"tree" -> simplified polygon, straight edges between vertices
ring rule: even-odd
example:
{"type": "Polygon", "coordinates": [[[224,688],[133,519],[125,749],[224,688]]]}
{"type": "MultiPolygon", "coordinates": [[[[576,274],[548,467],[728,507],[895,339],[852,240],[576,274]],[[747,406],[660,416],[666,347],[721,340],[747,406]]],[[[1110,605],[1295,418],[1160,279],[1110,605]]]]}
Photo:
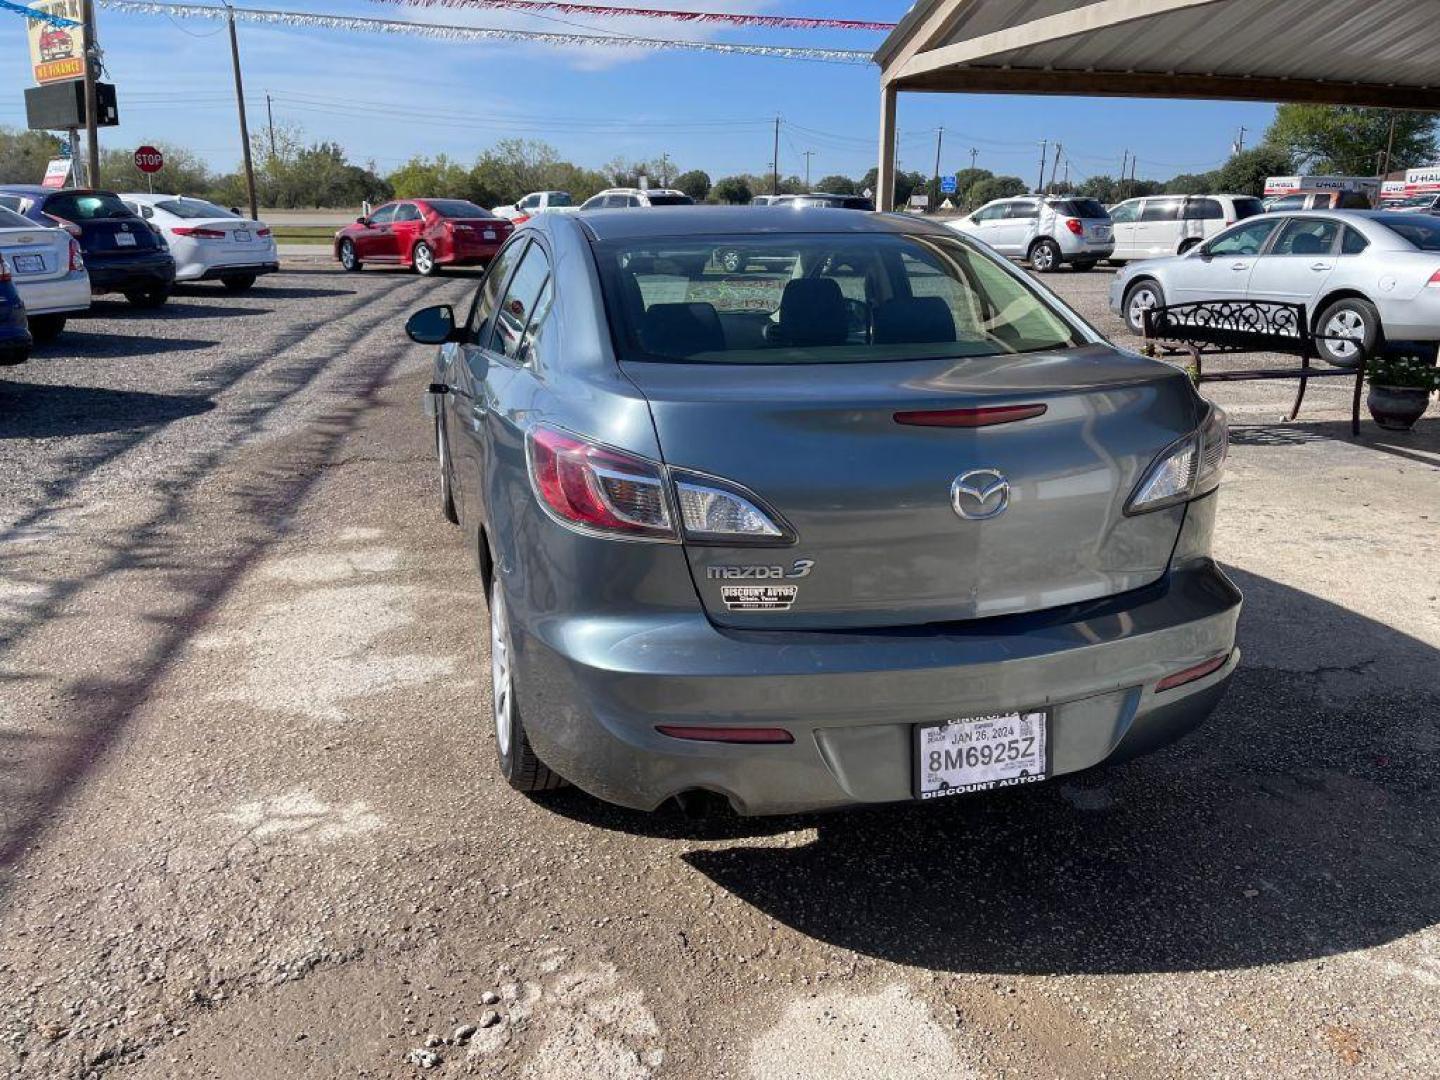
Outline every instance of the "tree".
{"type": "Polygon", "coordinates": [[[60,145],[54,136],[40,131],[22,131],[0,127],[0,183],[37,184],[42,180],[49,160],[59,155],[60,145]]]}
{"type": "Polygon", "coordinates": [[[1115,179],[1107,175],[1098,175],[1088,177],[1077,186],[1076,194],[1082,197],[1092,198],[1105,203],[1110,203],[1116,201],[1115,192],[1117,185],[1115,179]]]}
{"type": "Polygon", "coordinates": [[[698,202],[706,199],[710,191],[712,184],[709,174],[699,169],[688,171],[677,176],[673,183],[675,188],[685,193],[698,202]]]}
{"type": "Polygon", "coordinates": [[[1179,174],[1164,184],[1164,193],[1169,194],[1194,195],[1208,194],[1216,191],[1215,182],[1217,176],[1216,172],[1202,174],[1179,174]]]}
{"type": "Polygon", "coordinates": [[[753,190],[746,178],[738,176],[720,178],[713,186],[710,193],[716,200],[731,204],[748,204],[754,196],[753,190]]]}
{"type": "Polygon", "coordinates": [[[471,191],[469,171],[442,153],[432,160],[417,155],[386,178],[397,198],[433,197],[442,198],[469,198],[471,191]]]}
{"type": "Polygon", "coordinates": [[[1437,122],[1434,114],[1344,106],[1280,105],[1264,141],[1294,159],[1294,168],[1323,173],[1367,176],[1376,174],[1378,158],[1386,148],[1392,119],[1396,123],[1390,169],[1395,170],[1432,163],[1440,152],[1437,142],[1437,122]]]}
{"type": "Polygon", "coordinates": [[[481,154],[470,174],[472,197],[482,195],[488,200],[484,205],[514,203],[530,192],[551,189],[549,183],[561,164],[555,149],[546,143],[534,140],[506,139],[481,154]]]}
{"type": "Polygon", "coordinates": [[[850,195],[858,194],[858,189],[855,181],[845,176],[837,174],[832,174],[819,179],[816,189],[817,191],[835,194],[850,195]]]}
{"type": "Polygon", "coordinates": [[[966,197],[967,205],[975,207],[996,199],[1013,197],[1025,194],[1028,190],[1028,186],[1020,177],[1010,176],[993,176],[979,180],[972,186],[966,197]]]}
{"type": "Polygon", "coordinates": [[[1215,192],[1257,196],[1263,195],[1265,179],[1269,176],[1290,174],[1296,166],[1288,151],[1276,146],[1263,145],[1234,155],[1215,173],[1215,192]]]}
{"type": "Polygon", "coordinates": [[[140,192],[152,185],[159,191],[196,196],[208,195],[215,182],[204,161],[191,151],[171,144],[156,141],[151,143],[163,152],[164,168],[157,174],[150,176],[140,171],[134,164],[133,150],[113,148],[105,150],[101,157],[101,172],[106,187],[123,192],[140,192]]]}

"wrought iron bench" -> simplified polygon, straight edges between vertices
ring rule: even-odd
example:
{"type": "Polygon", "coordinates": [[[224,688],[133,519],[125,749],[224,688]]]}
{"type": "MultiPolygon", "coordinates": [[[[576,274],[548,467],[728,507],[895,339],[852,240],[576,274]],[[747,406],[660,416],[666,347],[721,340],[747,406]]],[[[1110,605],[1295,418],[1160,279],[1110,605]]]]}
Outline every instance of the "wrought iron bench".
{"type": "Polygon", "coordinates": [[[1368,356],[1359,354],[1354,368],[1312,366],[1312,360],[1318,360],[1316,340],[1343,340],[1314,333],[1308,324],[1304,305],[1284,302],[1239,300],[1207,300],[1160,306],[1143,312],[1144,353],[1151,356],[1188,354],[1196,383],[1299,379],[1299,388],[1286,420],[1296,419],[1310,379],[1343,376],[1354,380],[1351,435],[1359,435],[1359,410],[1368,356]],[[1301,358],[1299,368],[1267,368],[1206,373],[1203,368],[1202,356],[1260,352],[1278,353],[1301,358]]]}

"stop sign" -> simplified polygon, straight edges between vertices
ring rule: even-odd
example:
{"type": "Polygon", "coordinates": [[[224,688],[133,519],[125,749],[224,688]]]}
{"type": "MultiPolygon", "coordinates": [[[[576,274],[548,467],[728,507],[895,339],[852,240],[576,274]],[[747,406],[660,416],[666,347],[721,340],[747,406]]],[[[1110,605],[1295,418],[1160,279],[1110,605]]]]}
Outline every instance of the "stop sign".
{"type": "Polygon", "coordinates": [[[159,149],[148,145],[143,145],[136,149],[133,155],[134,165],[143,172],[150,174],[159,172],[163,167],[164,162],[163,155],[159,149]]]}

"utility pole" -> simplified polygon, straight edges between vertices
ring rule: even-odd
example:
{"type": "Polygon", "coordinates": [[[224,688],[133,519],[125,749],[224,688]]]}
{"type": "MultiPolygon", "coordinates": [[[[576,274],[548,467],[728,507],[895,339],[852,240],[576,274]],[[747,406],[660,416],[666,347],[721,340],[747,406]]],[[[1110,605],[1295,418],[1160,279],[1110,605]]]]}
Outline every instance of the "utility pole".
{"type": "Polygon", "coordinates": [[[1058,174],[1059,165],[1062,149],[1062,145],[1057,140],[1054,159],[1051,171],[1051,185],[1053,186],[1058,174]]]}
{"type": "Polygon", "coordinates": [[[808,150],[803,152],[805,160],[805,186],[808,192],[811,186],[811,176],[810,159],[816,152],[808,150]]]}
{"type": "Polygon", "coordinates": [[[668,187],[668,152],[662,152],[661,158],[660,183],[662,188],[668,187]]]}
{"type": "Polygon", "coordinates": [[[83,32],[86,41],[83,74],[86,118],[87,156],[87,184],[93,188],[100,184],[100,163],[98,139],[98,104],[96,83],[100,60],[93,0],[83,0],[82,11],[83,32]]]}
{"type": "MultiPolygon", "coordinates": [[[[939,201],[939,178],[944,129],[942,125],[937,131],[937,137],[935,158],[933,174],[933,184],[936,194],[937,206],[939,201]]],[[[935,206],[929,209],[934,210],[935,206]]]]}
{"type": "Polygon", "coordinates": [[[1068,188],[1069,184],[1070,162],[1067,156],[1064,162],[1064,173],[1063,184],[1068,188]]]}
{"type": "Polygon", "coordinates": [[[1384,153],[1383,166],[1379,175],[1382,181],[1390,170],[1396,124],[1396,114],[1392,111],[1390,117],[1388,138],[1384,153]]]}
{"type": "Polygon", "coordinates": [[[1119,175],[1119,179],[1123,182],[1126,178],[1129,154],[1127,147],[1122,153],[1122,165],[1119,175]]]}
{"type": "Polygon", "coordinates": [[[971,167],[972,174],[976,167],[976,162],[978,155],[978,149],[972,147],[970,150],[971,162],[971,167]]]}
{"type": "Polygon", "coordinates": [[[1040,175],[1036,191],[1036,195],[1043,192],[1046,165],[1048,154],[1048,139],[1042,141],[1042,148],[1040,158],[1040,175]]]}
{"type": "Polygon", "coordinates": [[[1237,138],[1232,149],[1233,154],[1239,155],[1244,149],[1244,143],[1245,135],[1248,129],[1243,125],[1238,128],[1237,138]]]}
{"type": "Polygon", "coordinates": [[[779,177],[778,152],[781,118],[777,113],[774,124],[774,138],[772,164],[773,171],[772,182],[772,195],[778,195],[779,177]]]}
{"type": "Polygon", "coordinates": [[[239,122],[240,135],[242,144],[243,160],[252,221],[258,219],[258,206],[251,150],[249,140],[241,71],[233,9],[227,2],[226,8],[239,122]]]}
{"type": "Polygon", "coordinates": [[[267,118],[270,145],[272,160],[278,156],[277,152],[273,120],[273,114],[271,102],[271,96],[267,91],[266,96],[267,118]]]}
{"type": "Polygon", "coordinates": [[[1136,172],[1137,158],[1135,155],[1131,155],[1130,164],[1130,178],[1133,184],[1136,178],[1136,172]]]}

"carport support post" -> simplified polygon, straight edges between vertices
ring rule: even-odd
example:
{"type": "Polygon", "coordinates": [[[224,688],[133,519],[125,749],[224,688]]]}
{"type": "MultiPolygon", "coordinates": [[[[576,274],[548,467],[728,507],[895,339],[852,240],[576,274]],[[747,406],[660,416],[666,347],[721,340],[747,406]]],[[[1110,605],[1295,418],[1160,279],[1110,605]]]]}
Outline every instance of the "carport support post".
{"type": "Polygon", "coordinates": [[[897,91],[892,85],[884,84],[881,93],[879,155],[875,196],[875,207],[882,212],[892,210],[894,205],[896,137],[896,115],[897,91]]]}

